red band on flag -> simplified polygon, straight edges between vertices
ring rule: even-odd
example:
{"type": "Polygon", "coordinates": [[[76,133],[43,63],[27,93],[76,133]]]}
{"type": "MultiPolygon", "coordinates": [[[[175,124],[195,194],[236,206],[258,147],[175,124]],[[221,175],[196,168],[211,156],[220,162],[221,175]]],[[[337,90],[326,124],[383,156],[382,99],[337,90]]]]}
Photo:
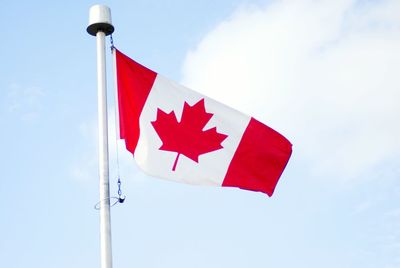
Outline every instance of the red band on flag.
{"type": "Polygon", "coordinates": [[[263,192],[271,196],[280,177],[289,159],[292,152],[292,145],[287,139],[277,132],[253,118],[251,118],[227,171],[222,186],[231,186],[249,190],[263,192]]]}
{"type": "Polygon", "coordinates": [[[122,53],[115,49],[116,53],[118,98],[119,112],[120,138],[125,140],[127,148],[133,155],[140,135],[139,118],[157,75],[158,74],[134,61],[122,53]]]}

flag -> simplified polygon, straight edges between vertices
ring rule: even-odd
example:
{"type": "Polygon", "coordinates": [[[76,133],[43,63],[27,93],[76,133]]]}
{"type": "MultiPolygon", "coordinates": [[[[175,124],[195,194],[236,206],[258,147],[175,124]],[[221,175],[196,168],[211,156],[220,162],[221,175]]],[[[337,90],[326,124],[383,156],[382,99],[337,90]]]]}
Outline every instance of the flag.
{"type": "Polygon", "coordinates": [[[263,192],[271,196],[292,152],[292,145],[287,139],[274,130],[255,119],[203,95],[176,83],[134,61],[119,51],[115,49],[120,138],[125,140],[127,150],[131,152],[139,167],[145,172],[150,175],[174,181],[197,185],[208,185],[237,187],[248,190],[263,192]]]}

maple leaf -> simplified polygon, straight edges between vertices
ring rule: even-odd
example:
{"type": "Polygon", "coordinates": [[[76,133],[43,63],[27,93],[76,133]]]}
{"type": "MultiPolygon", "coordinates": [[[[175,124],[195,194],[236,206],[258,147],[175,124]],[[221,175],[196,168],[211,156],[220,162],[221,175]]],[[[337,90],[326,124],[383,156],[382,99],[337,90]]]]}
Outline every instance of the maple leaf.
{"type": "Polygon", "coordinates": [[[181,154],[198,163],[199,155],[204,154],[223,148],[221,144],[228,136],[217,132],[216,127],[203,131],[203,129],[207,123],[212,117],[213,113],[207,113],[205,109],[204,99],[202,99],[192,106],[191,106],[185,101],[180,122],[178,122],[174,111],[167,113],[158,108],[157,111],[157,119],[151,122],[156,132],[163,143],[159,150],[174,152],[178,153],[173,166],[172,170],[175,171],[178,160],[181,154]]]}

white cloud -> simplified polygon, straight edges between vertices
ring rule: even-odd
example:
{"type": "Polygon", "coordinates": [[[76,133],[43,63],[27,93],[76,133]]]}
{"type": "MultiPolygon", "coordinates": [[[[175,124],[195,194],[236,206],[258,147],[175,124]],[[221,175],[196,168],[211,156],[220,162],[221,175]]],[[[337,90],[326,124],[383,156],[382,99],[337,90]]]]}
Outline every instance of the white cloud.
{"type": "Polygon", "coordinates": [[[198,46],[187,54],[183,70],[183,83],[227,104],[254,116],[287,136],[294,143],[294,158],[308,166],[313,174],[320,177],[359,178],[377,166],[398,164],[400,145],[400,126],[397,122],[400,111],[400,77],[398,73],[400,66],[400,1],[378,1],[374,2],[345,0],[335,1],[303,1],[276,1],[262,8],[242,8],[204,37],[198,46]]]}
{"type": "Polygon", "coordinates": [[[70,173],[72,178],[79,182],[86,183],[91,183],[98,179],[98,170],[97,145],[97,128],[96,123],[94,120],[90,122],[81,122],[78,127],[78,131],[80,135],[84,141],[83,146],[79,147],[80,151],[78,154],[79,156],[76,161],[72,163],[70,169],[70,173]]]}
{"type": "Polygon", "coordinates": [[[5,100],[5,108],[7,113],[13,114],[18,116],[22,121],[31,122],[36,120],[40,113],[42,106],[42,101],[45,96],[45,92],[42,88],[35,86],[30,86],[26,87],[19,84],[14,83],[9,86],[7,94],[5,100]]]}
{"type": "MultiPolygon", "coordinates": [[[[81,148],[80,158],[76,162],[72,163],[70,170],[70,174],[76,181],[93,183],[92,182],[98,179],[98,147],[97,119],[95,117],[93,120],[86,122],[82,122],[79,126],[79,132],[85,142],[84,141],[85,146],[81,148]]],[[[114,107],[109,107],[108,118],[108,136],[109,158],[109,170],[110,184],[117,180],[118,161],[119,163],[119,168],[121,179],[121,181],[132,178],[136,181],[140,181],[143,176],[136,176],[138,172],[132,154],[125,149],[124,140],[116,139],[115,116],[114,107]],[[117,150],[117,145],[118,147],[118,153],[117,150]]]]}

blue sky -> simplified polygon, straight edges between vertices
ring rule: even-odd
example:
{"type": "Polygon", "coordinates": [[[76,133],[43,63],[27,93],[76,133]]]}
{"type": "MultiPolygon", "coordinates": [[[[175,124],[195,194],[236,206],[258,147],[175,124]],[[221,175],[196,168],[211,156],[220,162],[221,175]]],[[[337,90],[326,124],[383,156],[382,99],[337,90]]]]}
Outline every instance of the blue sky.
{"type": "MultiPolygon", "coordinates": [[[[112,214],[114,267],[319,267],[367,267],[400,268],[400,140],[399,109],[400,25],[398,1],[360,1],[350,0],[328,1],[255,1],[249,0],[195,1],[166,1],[105,1],[112,11],[115,44],[121,51],[160,73],[256,117],[285,135],[294,144],[292,157],[271,199],[264,194],[234,189],[187,186],[144,176],[119,141],[122,180],[126,203],[113,207],[112,214]]],[[[0,257],[3,267],[99,267],[98,212],[92,208],[98,199],[96,132],[97,109],[95,39],[86,33],[89,8],[97,2],[11,1],[3,4],[0,13],[3,37],[0,53],[0,117],[2,128],[1,148],[0,211],[0,257]]],[[[116,195],[116,174],[114,120],[110,115],[110,166],[111,194],[116,195]]],[[[113,115],[113,80],[110,56],[108,52],[109,114],[113,115]]]]}

